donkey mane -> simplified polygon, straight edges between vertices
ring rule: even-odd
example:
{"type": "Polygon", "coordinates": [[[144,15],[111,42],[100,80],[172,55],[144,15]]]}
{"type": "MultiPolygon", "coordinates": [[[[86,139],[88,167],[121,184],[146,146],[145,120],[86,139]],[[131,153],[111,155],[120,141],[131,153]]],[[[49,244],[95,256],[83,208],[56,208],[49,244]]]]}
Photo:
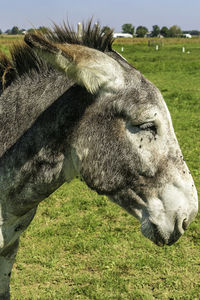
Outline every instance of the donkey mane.
{"type": "MultiPolygon", "coordinates": [[[[60,26],[54,23],[53,29],[48,29],[46,33],[41,33],[35,32],[49,41],[59,43],[63,43],[76,44],[85,46],[96,49],[103,52],[112,51],[113,35],[113,31],[108,29],[102,28],[97,24],[92,25],[92,19],[86,24],[82,23],[82,33],[80,38],[78,35],[68,23],[63,22],[63,25],[60,26]]],[[[0,51],[0,91],[8,87],[17,77],[21,77],[23,74],[28,73],[33,70],[39,73],[45,70],[47,71],[53,68],[51,66],[47,65],[42,58],[38,57],[36,53],[24,42],[20,42],[12,47],[10,53],[10,57],[8,57],[0,51]]]]}

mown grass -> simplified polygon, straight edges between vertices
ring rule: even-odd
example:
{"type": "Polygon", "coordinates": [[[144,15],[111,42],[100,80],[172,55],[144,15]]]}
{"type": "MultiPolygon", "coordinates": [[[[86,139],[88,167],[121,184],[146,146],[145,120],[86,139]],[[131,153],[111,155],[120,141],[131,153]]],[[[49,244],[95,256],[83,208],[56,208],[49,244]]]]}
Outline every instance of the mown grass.
{"type": "Polygon", "coordinates": [[[114,44],[120,45],[121,44],[130,44],[134,45],[143,44],[143,45],[151,43],[150,44],[156,43],[159,44],[163,44],[163,45],[167,44],[167,45],[171,44],[175,45],[173,44],[191,44],[198,43],[200,42],[200,38],[199,37],[191,38],[193,39],[183,38],[163,38],[165,39],[159,38],[148,38],[144,37],[146,38],[116,38],[114,42],[114,44]]]}
{"type": "MultiPolygon", "coordinates": [[[[200,221],[199,216],[191,225],[183,237],[173,246],[160,248],[156,246],[142,236],[140,232],[139,223],[120,208],[109,202],[105,196],[99,196],[78,179],[74,179],[70,184],[65,184],[40,205],[37,215],[28,229],[22,236],[20,246],[11,281],[11,287],[12,299],[139,299],[200,299],[200,221]]],[[[114,44],[115,49],[120,52],[123,44],[124,50],[123,55],[149,79],[155,83],[162,92],[171,113],[176,133],[186,160],[194,177],[198,192],[200,192],[200,78],[200,42],[190,42],[182,40],[182,43],[166,43],[159,51],[155,51],[155,47],[148,47],[147,42],[120,44],[114,44]],[[186,53],[181,52],[182,46],[186,47],[186,53]]]]}
{"type": "Polygon", "coordinates": [[[0,35],[0,51],[2,51],[8,55],[9,57],[9,49],[12,47],[13,43],[16,43],[23,40],[23,35],[0,35]]]}

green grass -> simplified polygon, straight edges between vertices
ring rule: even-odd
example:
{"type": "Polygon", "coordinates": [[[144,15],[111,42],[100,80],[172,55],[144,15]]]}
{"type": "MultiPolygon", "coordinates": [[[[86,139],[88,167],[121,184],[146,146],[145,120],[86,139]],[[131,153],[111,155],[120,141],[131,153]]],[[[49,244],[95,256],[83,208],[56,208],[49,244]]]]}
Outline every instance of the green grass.
{"type": "Polygon", "coordinates": [[[0,35],[0,51],[4,52],[7,55],[9,55],[9,50],[11,46],[12,48],[13,43],[17,43],[21,41],[22,41],[23,37],[22,35],[0,35]]]}
{"type": "MultiPolygon", "coordinates": [[[[22,235],[19,251],[11,280],[11,287],[12,299],[103,299],[200,299],[200,220],[199,216],[191,225],[185,234],[177,243],[170,247],[159,248],[141,235],[139,223],[120,208],[109,202],[105,196],[99,196],[78,179],[74,179],[70,184],[65,184],[51,196],[41,203],[36,216],[26,232],[22,235]]],[[[156,52],[154,47],[149,47],[145,41],[137,43],[115,44],[115,49],[119,51],[123,44],[124,50],[123,55],[150,80],[155,83],[162,92],[169,108],[177,136],[187,163],[193,175],[198,192],[200,192],[200,78],[200,42],[176,41],[163,44],[162,48],[156,52]],[[189,54],[181,51],[184,45],[189,54]]]]}

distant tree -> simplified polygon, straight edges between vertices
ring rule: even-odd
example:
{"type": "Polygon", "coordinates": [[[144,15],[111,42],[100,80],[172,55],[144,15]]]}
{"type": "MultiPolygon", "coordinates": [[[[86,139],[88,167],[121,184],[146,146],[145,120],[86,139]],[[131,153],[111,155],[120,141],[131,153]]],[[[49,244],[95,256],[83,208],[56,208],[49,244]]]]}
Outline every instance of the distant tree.
{"type": "Polygon", "coordinates": [[[163,26],[160,31],[160,34],[165,37],[168,37],[169,35],[169,29],[165,26],[163,26]]]}
{"type": "Polygon", "coordinates": [[[128,33],[134,35],[135,28],[132,24],[128,23],[124,24],[122,26],[122,32],[124,33],[128,33]]]}
{"type": "Polygon", "coordinates": [[[2,30],[0,28],[0,34],[2,34],[2,30]]]}
{"type": "Polygon", "coordinates": [[[108,26],[104,26],[102,29],[102,31],[106,33],[112,31],[112,29],[108,26]]]}
{"type": "Polygon", "coordinates": [[[31,28],[26,31],[29,33],[34,33],[35,31],[35,29],[31,28]]]}
{"type": "Polygon", "coordinates": [[[192,30],[189,32],[187,32],[194,36],[199,36],[200,35],[200,31],[196,30],[192,30]]]}
{"type": "Polygon", "coordinates": [[[143,37],[147,34],[148,30],[146,27],[142,26],[138,26],[136,30],[136,33],[137,37],[143,37]]]}
{"type": "Polygon", "coordinates": [[[11,34],[11,29],[8,29],[4,32],[7,34],[11,34]]]}
{"type": "Polygon", "coordinates": [[[153,27],[152,34],[150,34],[154,37],[157,37],[160,33],[160,27],[158,25],[154,25],[153,27]]]}
{"type": "Polygon", "coordinates": [[[41,31],[43,33],[47,33],[49,31],[47,27],[41,26],[38,28],[38,31],[41,31]]]}
{"type": "Polygon", "coordinates": [[[182,33],[182,31],[180,27],[176,25],[174,25],[170,27],[169,30],[169,36],[172,37],[177,37],[181,35],[182,33]]]}
{"type": "Polygon", "coordinates": [[[19,28],[16,26],[15,26],[11,29],[11,33],[9,33],[14,35],[19,34],[19,28]]]}

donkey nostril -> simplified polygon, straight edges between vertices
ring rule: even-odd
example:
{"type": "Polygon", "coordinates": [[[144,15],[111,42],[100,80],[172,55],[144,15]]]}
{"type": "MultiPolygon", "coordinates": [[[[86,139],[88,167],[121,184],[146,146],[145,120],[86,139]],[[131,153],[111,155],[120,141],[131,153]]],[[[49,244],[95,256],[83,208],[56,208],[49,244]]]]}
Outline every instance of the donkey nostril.
{"type": "Polygon", "coordinates": [[[188,219],[184,219],[182,225],[183,230],[186,230],[188,225],[187,220],[188,219]]]}

